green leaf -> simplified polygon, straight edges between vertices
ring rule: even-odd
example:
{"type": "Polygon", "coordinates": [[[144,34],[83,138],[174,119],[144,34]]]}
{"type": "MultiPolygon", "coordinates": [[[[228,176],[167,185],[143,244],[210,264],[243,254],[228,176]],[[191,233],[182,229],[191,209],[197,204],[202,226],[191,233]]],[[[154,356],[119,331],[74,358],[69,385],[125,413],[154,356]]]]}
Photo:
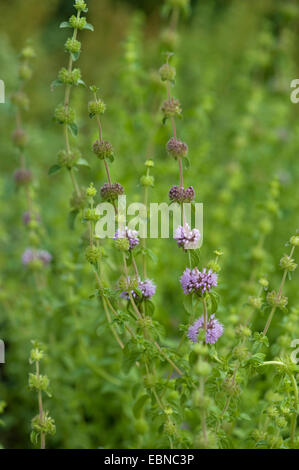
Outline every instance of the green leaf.
{"type": "Polygon", "coordinates": [[[138,399],[133,407],[133,413],[135,417],[135,418],[139,418],[141,414],[143,408],[147,400],[148,398],[149,400],[149,395],[145,394],[138,399]]]}
{"type": "Polygon", "coordinates": [[[83,29],[88,29],[86,30],[94,31],[94,28],[92,24],[86,23],[83,29]]]}
{"type": "Polygon", "coordinates": [[[192,314],[193,312],[193,298],[191,294],[190,294],[185,297],[184,296],[183,305],[187,313],[192,314]]]}
{"type": "Polygon", "coordinates": [[[50,86],[51,91],[54,91],[55,87],[56,89],[57,87],[62,85],[62,82],[59,80],[57,79],[53,81],[52,82],[50,86]]]}
{"type": "Polygon", "coordinates": [[[71,52],[71,55],[72,59],[74,62],[77,61],[80,55],[80,51],[79,51],[75,53],[71,52]]]}
{"type": "Polygon", "coordinates": [[[58,27],[63,28],[72,28],[72,27],[68,21],[65,21],[59,24],[61,25],[58,27]]]}
{"type": "Polygon", "coordinates": [[[182,158],[184,165],[185,169],[189,169],[190,167],[190,161],[188,157],[186,156],[184,157],[182,157],[182,158]]]}
{"type": "Polygon", "coordinates": [[[76,161],[76,165],[81,166],[85,166],[90,168],[90,166],[87,160],[83,158],[79,158],[77,162],[76,161]]]}
{"type": "Polygon", "coordinates": [[[52,174],[56,173],[61,170],[62,167],[60,165],[56,164],[52,166],[51,166],[48,171],[48,175],[52,175],[52,174]]]}
{"type": "Polygon", "coordinates": [[[78,128],[76,124],[77,123],[71,123],[73,124],[69,124],[68,127],[73,135],[76,136],[78,135],[78,128]]]}
{"type": "Polygon", "coordinates": [[[77,82],[77,85],[87,88],[87,86],[85,82],[81,79],[80,78],[77,82]]]}

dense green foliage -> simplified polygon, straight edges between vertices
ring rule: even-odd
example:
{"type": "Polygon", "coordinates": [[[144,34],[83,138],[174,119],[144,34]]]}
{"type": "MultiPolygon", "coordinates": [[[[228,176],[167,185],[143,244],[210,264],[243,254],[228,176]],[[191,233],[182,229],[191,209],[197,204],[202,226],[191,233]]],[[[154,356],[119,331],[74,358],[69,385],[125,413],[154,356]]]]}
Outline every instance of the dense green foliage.
{"type": "MultiPolygon", "coordinates": [[[[68,43],[75,66],[82,74],[71,87],[61,69],[68,66],[69,50],[63,53],[63,45],[74,30],[58,26],[75,12],[71,1],[67,13],[60,2],[25,1],[19,3],[19,17],[29,17],[19,37],[15,36],[18,23],[12,8],[7,8],[1,19],[0,49],[1,77],[6,83],[6,104],[0,104],[1,160],[0,193],[1,214],[0,225],[0,337],[6,345],[6,363],[0,365],[0,444],[10,448],[41,446],[46,435],[47,448],[299,448],[299,435],[296,426],[298,410],[298,366],[291,360],[292,340],[299,338],[298,270],[286,254],[298,260],[296,231],[299,227],[298,144],[297,105],[290,102],[290,83],[297,73],[296,50],[299,22],[299,7],[292,1],[194,2],[191,11],[186,0],[166,0],[159,19],[157,9],[146,15],[122,3],[89,1],[88,26],[77,32],[83,48],[79,57],[77,44],[68,43]],[[166,153],[165,146],[172,134],[169,119],[164,125],[160,108],[168,93],[158,73],[168,50],[176,52],[169,60],[176,69],[176,81],[170,92],[181,101],[183,119],[176,121],[178,136],[188,143],[190,167],[184,170],[185,186],[194,186],[197,201],[204,203],[204,240],[200,252],[189,257],[172,239],[147,240],[147,251],[137,250],[136,263],[141,272],[145,256],[148,276],[158,287],[152,301],[141,304],[148,312],[135,320],[134,303],[119,299],[119,282],[127,282],[122,254],[111,239],[98,242],[99,252],[85,249],[93,245],[93,206],[100,201],[99,190],[107,180],[105,166],[91,149],[98,136],[97,116],[89,101],[101,98],[108,106],[101,120],[104,136],[114,147],[114,162],[108,161],[112,181],[122,183],[129,202],[143,201],[168,202],[168,190],[179,181],[178,163],[166,153]],[[216,311],[225,331],[215,345],[192,344],[185,335],[190,324],[203,313],[203,299],[184,295],[179,279],[189,263],[203,268],[209,265],[219,272],[218,287],[206,299],[210,315],[216,311]],[[26,249],[47,250],[53,257],[46,267],[39,259],[27,266],[21,260],[26,249]],[[17,168],[32,169],[32,180],[20,185],[14,172],[17,168]],[[65,98],[69,91],[75,118],[66,115],[65,98]],[[69,153],[79,148],[72,163],[63,159],[62,149],[69,153]],[[23,214],[26,210],[39,216],[24,225],[23,214]],[[24,144],[22,135],[10,135],[19,128],[25,129],[29,144],[24,144]],[[147,173],[154,178],[147,187],[141,177],[147,173]],[[95,97],[88,87],[94,84],[99,88],[95,97]],[[272,320],[268,330],[265,326],[270,315],[272,320]],[[144,166],[150,159],[155,166],[144,166]]],[[[131,255],[126,258],[127,269],[134,275],[131,255]]]]}

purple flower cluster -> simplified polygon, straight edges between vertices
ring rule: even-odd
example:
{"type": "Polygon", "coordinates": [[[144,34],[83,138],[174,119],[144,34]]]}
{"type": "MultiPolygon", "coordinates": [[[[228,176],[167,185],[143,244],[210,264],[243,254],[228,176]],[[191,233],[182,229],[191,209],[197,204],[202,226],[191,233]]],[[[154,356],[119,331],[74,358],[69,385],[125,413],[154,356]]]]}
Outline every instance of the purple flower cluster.
{"type": "MultiPolygon", "coordinates": [[[[209,319],[207,323],[207,328],[205,334],[205,342],[208,344],[215,344],[218,339],[222,336],[224,329],[222,324],[216,319],[214,314],[212,314],[209,319]]],[[[197,319],[190,327],[188,331],[188,337],[192,343],[198,343],[198,334],[200,329],[204,329],[204,317],[202,316],[197,319]]]]}
{"type": "Polygon", "coordinates": [[[174,238],[176,241],[178,246],[184,248],[185,250],[190,249],[196,249],[201,235],[200,234],[199,230],[195,229],[190,230],[189,224],[185,223],[184,226],[179,226],[176,230],[176,232],[174,238]]]}
{"type": "Polygon", "coordinates": [[[169,199],[172,201],[180,203],[189,202],[193,201],[195,197],[195,193],[194,189],[191,185],[185,189],[182,186],[181,188],[177,185],[173,185],[169,191],[169,199]]]}
{"type": "Polygon", "coordinates": [[[44,266],[46,266],[51,262],[52,258],[52,256],[48,251],[44,250],[36,250],[29,248],[27,248],[24,252],[22,256],[22,263],[27,266],[31,264],[32,262],[37,260],[41,261],[44,266]]]}
{"type": "MultiPolygon", "coordinates": [[[[132,290],[131,293],[133,297],[134,298],[140,300],[147,299],[150,300],[154,295],[156,291],[156,285],[149,279],[144,280],[146,281],[140,281],[139,279],[138,288],[142,294],[142,298],[140,299],[140,297],[136,292],[132,290]]],[[[129,300],[129,298],[128,291],[122,291],[120,295],[123,299],[129,300]]]]}
{"type": "Polygon", "coordinates": [[[213,287],[217,287],[217,281],[218,275],[211,270],[207,271],[205,267],[201,273],[197,267],[191,270],[188,268],[186,268],[180,280],[183,290],[186,295],[195,292],[202,294],[208,291],[213,287]]]}
{"type": "Polygon", "coordinates": [[[129,242],[129,246],[130,250],[131,250],[139,244],[138,232],[134,230],[129,229],[126,226],[124,230],[117,230],[113,238],[115,240],[119,239],[120,238],[127,238],[129,242]]]}

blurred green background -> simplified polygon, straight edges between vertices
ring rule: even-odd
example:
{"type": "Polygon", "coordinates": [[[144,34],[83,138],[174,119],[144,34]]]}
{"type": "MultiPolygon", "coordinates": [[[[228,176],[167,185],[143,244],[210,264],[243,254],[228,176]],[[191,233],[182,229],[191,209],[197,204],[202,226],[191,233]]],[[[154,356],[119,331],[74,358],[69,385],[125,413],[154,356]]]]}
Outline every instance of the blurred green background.
{"type": "MultiPolygon", "coordinates": [[[[131,417],[131,385],[137,377],[121,373],[121,355],[107,334],[102,312],[95,299],[88,299],[94,290],[93,279],[85,263],[82,236],[84,229],[79,219],[72,231],[68,225],[69,200],[72,190],[67,171],[48,177],[48,168],[55,163],[63,142],[61,128],[52,121],[54,109],[63,98],[62,89],[50,90],[50,85],[67,61],[63,46],[69,32],[58,26],[73,13],[73,1],[45,0],[0,0],[0,79],[5,81],[7,102],[0,105],[1,205],[0,235],[1,293],[0,337],[5,339],[7,356],[5,367],[1,365],[0,396],[7,404],[0,441],[6,447],[29,447],[30,420],[36,411],[34,398],[27,388],[28,360],[31,338],[43,341],[47,347],[46,371],[51,380],[53,397],[47,404],[57,424],[57,434],[50,445],[61,447],[125,447],[162,445],[148,438],[143,442],[131,417]],[[26,153],[34,173],[38,202],[45,229],[44,244],[54,258],[46,289],[37,293],[31,278],[21,265],[20,258],[28,243],[21,219],[25,206],[22,192],[16,191],[12,175],[18,164],[18,156],[9,138],[14,128],[14,109],[8,98],[18,85],[18,54],[28,40],[36,51],[33,77],[26,89],[31,103],[23,118],[31,140],[26,153]],[[121,387],[108,383],[94,370],[98,365],[121,379],[121,387]],[[79,335],[90,353],[88,366],[79,349],[79,335]],[[70,294],[67,279],[70,270],[75,277],[74,293],[70,294]],[[80,323],[75,323],[72,311],[75,303],[80,323]]],[[[204,229],[203,260],[208,261],[218,247],[224,251],[220,288],[222,299],[219,317],[229,332],[229,318],[232,313],[242,320],[247,296],[256,289],[251,274],[268,276],[276,289],[281,275],[278,265],[285,243],[299,226],[298,151],[299,139],[298,106],[290,102],[290,81],[299,76],[297,47],[299,27],[299,7],[297,1],[273,0],[199,0],[192,2],[191,15],[181,18],[178,27],[178,40],[173,61],[177,68],[177,79],[174,94],[180,99],[183,109],[183,120],[178,122],[178,134],[189,146],[191,169],[185,172],[185,186],[194,185],[197,201],[204,202],[204,229]],[[269,185],[274,178],[279,181],[281,189],[277,204],[269,204],[269,185]],[[269,220],[270,230],[266,229],[262,253],[257,253],[265,219],[269,220]]],[[[170,185],[178,183],[177,164],[166,155],[165,145],[171,134],[169,125],[163,126],[159,107],[166,93],[157,79],[156,72],[163,62],[165,47],[163,36],[169,18],[161,13],[161,1],[133,1],[89,0],[88,21],[94,25],[95,32],[85,31],[80,34],[83,52],[78,62],[86,84],[97,84],[108,109],[103,119],[104,133],[114,146],[116,157],[111,170],[113,179],[123,184],[131,201],[139,201],[143,193],[138,179],[144,172],[145,158],[154,159],[155,186],[150,193],[151,201],[167,201],[170,185]]],[[[159,261],[149,267],[150,276],[158,284],[155,315],[165,327],[169,344],[175,345],[180,337],[179,324],[187,320],[182,305],[183,297],[178,280],[185,267],[184,256],[173,256],[174,244],[172,240],[148,241],[159,261]]],[[[105,181],[104,171],[92,153],[91,146],[97,133],[94,123],[88,119],[87,106],[90,95],[85,88],[72,91],[72,106],[76,109],[79,128],[78,145],[91,167],[80,170],[79,180],[86,187],[92,180],[98,189],[105,181]]],[[[287,286],[290,305],[298,306],[298,273],[287,286]]],[[[267,316],[258,315],[255,320],[255,329],[262,329],[267,316]]],[[[279,315],[270,334],[274,339],[280,335],[279,315]]],[[[246,441],[240,433],[232,444],[238,448],[246,441]]],[[[116,269],[112,275],[115,282],[119,274],[116,269]]],[[[223,347],[229,347],[229,333],[223,347]]]]}

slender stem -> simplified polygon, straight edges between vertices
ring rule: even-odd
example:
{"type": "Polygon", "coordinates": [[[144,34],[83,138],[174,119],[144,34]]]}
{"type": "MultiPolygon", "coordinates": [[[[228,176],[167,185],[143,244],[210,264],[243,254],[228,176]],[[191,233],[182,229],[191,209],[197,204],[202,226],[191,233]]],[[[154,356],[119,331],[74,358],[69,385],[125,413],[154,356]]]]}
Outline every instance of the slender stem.
{"type": "Polygon", "coordinates": [[[202,299],[203,306],[204,322],[204,328],[206,332],[207,330],[207,307],[205,298],[202,299]]]}
{"type": "MultiPolygon", "coordinates": [[[[38,390],[38,403],[39,409],[40,423],[42,426],[44,419],[44,415],[42,399],[42,394],[41,390],[38,390]]],[[[43,432],[41,432],[41,449],[45,449],[45,433],[43,432]]],[[[40,375],[39,370],[39,363],[40,362],[36,361],[36,371],[37,379],[39,380],[40,375]]]]}

